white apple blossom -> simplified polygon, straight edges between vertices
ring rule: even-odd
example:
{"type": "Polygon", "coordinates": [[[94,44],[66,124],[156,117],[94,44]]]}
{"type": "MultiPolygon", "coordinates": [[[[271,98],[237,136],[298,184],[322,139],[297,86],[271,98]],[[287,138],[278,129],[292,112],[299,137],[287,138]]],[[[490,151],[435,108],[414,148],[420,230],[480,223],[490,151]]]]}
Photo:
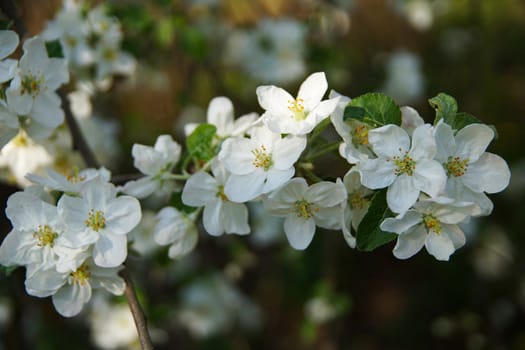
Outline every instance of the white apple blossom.
{"type": "Polygon", "coordinates": [[[118,272],[122,267],[106,268],[102,268],[96,265],[91,259],[88,259],[79,266],[73,270],[65,272],[59,272],[53,269],[45,270],[41,270],[26,277],[25,286],[28,294],[38,297],[43,297],[52,296],[53,304],[58,313],[65,317],[71,317],[75,316],[81,312],[84,306],[91,298],[92,292],[92,288],[103,288],[115,295],[119,295],[123,294],[125,286],[124,280],[118,276],[118,272]]]}
{"type": "Polygon", "coordinates": [[[61,237],[65,228],[60,220],[56,207],[26,192],[17,192],[9,197],[7,202],[6,215],[11,222],[13,229],[6,237],[0,247],[0,264],[5,266],[24,265],[33,264],[35,268],[42,269],[54,268],[58,258],[56,251],[61,245],[61,237]]]}
{"type": "Polygon", "coordinates": [[[91,310],[88,316],[91,329],[91,337],[94,343],[102,349],[120,349],[125,348],[129,350],[140,350],[140,345],[137,332],[132,314],[128,305],[122,303],[116,304],[112,303],[101,294],[95,295],[91,304],[91,310]]]}
{"type": "Polygon", "coordinates": [[[446,188],[446,194],[461,201],[468,201],[476,203],[479,210],[473,215],[489,215],[492,209],[492,204],[484,193],[496,193],[502,191],[508,186],[510,179],[510,170],[504,159],[497,155],[485,151],[494,136],[493,130],[484,124],[470,124],[458,131],[456,135],[448,124],[440,121],[435,129],[435,135],[438,151],[436,158],[443,166],[448,177],[446,188]]]}
{"type": "Polygon", "coordinates": [[[264,126],[257,126],[252,129],[251,138],[230,138],[224,141],[218,156],[220,161],[231,174],[224,185],[224,192],[229,199],[234,202],[246,202],[271,191],[282,185],[294,175],[295,171],[293,166],[306,146],[306,141],[304,137],[289,135],[283,138],[278,134],[272,132],[264,126]]]}
{"type": "MultiPolygon", "coordinates": [[[[234,120],[234,108],[230,98],[219,96],[221,97],[216,97],[211,100],[207,112],[207,123],[217,126],[216,135],[222,139],[229,137],[243,136],[252,125],[257,120],[258,116],[256,113],[252,113],[244,115],[234,120]]],[[[188,136],[194,131],[198,124],[194,123],[189,123],[184,126],[185,135],[188,136]]]]}
{"type": "Polygon", "coordinates": [[[55,16],[53,20],[47,22],[44,30],[42,34],[43,39],[47,41],[59,40],[61,45],[63,54],[66,60],[74,67],[80,67],[92,64],[94,60],[94,56],[91,48],[88,42],[89,32],[90,28],[82,13],[83,9],[82,3],[78,1],[64,0],[62,7],[55,16]]]}
{"type": "Polygon", "coordinates": [[[330,100],[339,96],[339,101],[335,109],[330,116],[332,124],[343,140],[339,147],[339,154],[351,164],[357,164],[362,159],[373,158],[375,157],[368,141],[368,132],[371,128],[371,126],[365,123],[352,119],[348,121],[344,121],[344,111],[349,102],[351,101],[349,97],[341,95],[332,89],[329,95],[330,100]]]}
{"type": "Polygon", "coordinates": [[[279,134],[283,133],[295,135],[304,135],[310,133],[316,125],[329,116],[335,109],[339,101],[338,97],[322,101],[323,96],[328,88],[326,77],[323,72],[318,72],[310,75],[300,86],[297,98],[295,98],[282,88],[271,85],[263,86],[259,86],[256,90],[258,100],[260,105],[265,111],[261,118],[266,125],[274,132],[279,134]]]}
{"type": "Polygon", "coordinates": [[[223,52],[226,63],[240,65],[242,69],[259,82],[266,83],[291,83],[305,74],[306,66],[304,59],[306,28],[302,22],[289,18],[263,18],[257,21],[256,27],[252,30],[239,30],[229,33],[226,48],[223,52]]]}
{"type": "Polygon", "coordinates": [[[197,207],[204,206],[203,215],[203,224],[205,229],[210,235],[217,236],[227,233],[246,234],[250,233],[250,227],[248,224],[248,210],[245,204],[231,202],[228,198],[224,191],[224,186],[227,180],[230,175],[224,167],[217,161],[212,164],[212,172],[213,176],[205,172],[198,172],[194,174],[187,180],[182,193],[182,201],[187,205],[197,207]]]}
{"type": "Polygon", "coordinates": [[[179,259],[191,252],[196,246],[198,239],[198,232],[194,221],[195,217],[193,214],[187,215],[172,207],[165,207],[157,213],[158,222],[153,231],[154,240],[160,245],[170,245],[168,256],[174,259],[179,259]]]}
{"type": "Polygon", "coordinates": [[[402,213],[409,209],[418,198],[421,191],[435,198],[444,188],[446,180],[446,175],[441,165],[433,159],[436,153],[436,144],[429,124],[421,125],[414,130],[412,140],[404,129],[398,126],[391,124],[368,131],[368,139],[378,157],[373,159],[363,159],[358,166],[361,177],[361,183],[371,189],[378,189],[388,187],[387,194],[387,202],[390,209],[396,213],[402,213]]]}
{"type": "Polygon", "coordinates": [[[261,317],[261,312],[259,308],[221,275],[216,274],[209,277],[200,278],[191,284],[182,289],[180,297],[181,303],[177,313],[177,319],[183,327],[187,329],[194,338],[206,338],[221,332],[229,331],[236,324],[246,329],[258,327],[261,317]]]}
{"type": "Polygon", "coordinates": [[[6,92],[7,102],[11,110],[22,116],[26,116],[30,119],[26,123],[37,123],[38,126],[47,130],[48,136],[53,129],[60,125],[64,119],[64,113],[60,107],[61,101],[55,90],[65,83],[69,81],[69,75],[66,60],[58,58],[49,58],[44,42],[38,36],[25,40],[23,47],[24,53],[20,60],[17,73],[11,82],[6,92]]]}
{"type": "Polygon", "coordinates": [[[79,193],[83,185],[88,182],[99,176],[106,182],[110,182],[111,174],[106,168],[102,167],[99,169],[94,169],[90,168],[79,171],[77,167],[69,170],[68,175],[59,173],[51,169],[47,169],[47,177],[43,177],[35,174],[27,174],[26,178],[32,182],[43,186],[49,189],[68,193],[69,194],[79,193]]]}
{"type": "Polygon", "coordinates": [[[73,248],[87,247],[93,244],[93,258],[96,265],[103,267],[115,267],[123,263],[127,255],[127,234],[140,222],[141,216],[140,204],[136,198],[129,196],[122,196],[116,197],[117,192],[114,185],[105,181],[100,176],[84,184],[80,190],[80,197],[74,197],[67,195],[63,195],[58,202],[58,211],[60,216],[67,228],[66,232],[63,236],[69,246],[73,248]]]}
{"type": "Polygon", "coordinates": [[[343,202],[343,213],[341,226],[345,240],[346,240],[350,247],[355,248],[356,244],[356,239],[352,234],[352,230],[356,231],[361,221],[367,212],[370,204],[370,198],[373,193],[371,190],[363,186],[360,181],[359,171],[354,167],[346,173],[343,179],[343,183],[346,189],[348,196],[347,201],[343,202]]]}
{"type": "Polygon", "coordinates": [[[304,178],[294,178],[274,192],[270,194],[264,203],[267,210],[270,214],[285,217],[284,226],[284,230],[291,246],[296,249],[301,250],[306,249],[312,240],[317,226],[328,229],[341,229],[340,217],[342,216],[342,208],[341,204],[347,199],[347,194],[343,184],[339,181],[335,183],[325,181],[309,186],[304,178]]]}
{"type": "Polygon", "coordinates": [[[146,176],[138,180],[127,182],[122,189],[124,193],[132,195],[138,198],[144,198],[155,192],[157,193],[165,191],[171,192],[173,188],[169,186],[173,180],[171,174],[172,170],[180,159],[181,151],[181,146],[169,135],[160,135],[157,139],[153,147],[139,144],[134,144],[132,148],[132,153],[134,160],[134,166],[142,173],[146,176]]]}
{"type": "Polygon", "coordinates": [[[4,83],[8,81],[13,78],[16,72],[18,61],[14,59],[5,59],[13,53],[18,46],[19,42],[19,37],[15,32],[8,30],[0,30],[0,84],[4,83]]]}
{"type": "Polygon", "coordinates": [[[24,187],[29,185],[32,183],[25,178],[26,174],[36,172],[43,168],[52,164],[53,158],[45,148],[31,139],[24,130],[20,130],[17,136],[11,139],[11,141],[4,146],[0,153],[0,167],[7,167],[9,170],[16,183],[24,187]]]}
{"type": "Polygon", "coordinates": [[[465,244],[465,236],[461,229],[456,225],[469,217],[474,209],[473,203],[463,202],[456,202],[452,199],[444,197],[437,197],[433,199],[423,199],[417,202],[412,209],[400,214],[394,218],[388,218],[383,221],[380,226],[381,230],[398,234],[398,239],[393,251],[394,256],[400,259],[407,259],[414,255],[424,246],[429,253],[439,260],[444,260],[448,261],[451,254],[465,244]]]}

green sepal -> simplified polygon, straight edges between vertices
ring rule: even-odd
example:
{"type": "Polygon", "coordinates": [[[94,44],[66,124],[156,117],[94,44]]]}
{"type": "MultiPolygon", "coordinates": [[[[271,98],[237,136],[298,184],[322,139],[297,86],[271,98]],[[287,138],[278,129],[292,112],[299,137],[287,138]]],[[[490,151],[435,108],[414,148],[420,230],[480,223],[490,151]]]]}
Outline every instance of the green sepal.
{"type": "Polygon", "coordinates": [[[191,157],[201,161],[206,161],[210,160],[215,156],[216,152],[215,148],[212,143],[214,137],[216,133],[216,126],[209,124],[200,124],[188,137],[186,140],[186,146],[191,157]]]}
{"type": "Polygon", "coordinates": [[[363,251],[372,251],[377,248],[394,240],[397,236],[396,234],[388,232],[382,231],[379,226],[384,220],[386,218],[394,216],[394,215],[388,207],[386,199],[386,189],[382,189],[374,194],[371,200],[369,208],[367,212],[358,227],[356,237],[356,245],[358,250],[363,251]]]}
{"type": "Polygon", "coordinates": [[[378,127],[389,124],[401,125],[401,110],[394,100],[390,97],[381,93],[367,93],[351,100],[345,109],[343,117],[345,121],[349,119],[355,119],[368,124],[374,127],[378,127]]]}

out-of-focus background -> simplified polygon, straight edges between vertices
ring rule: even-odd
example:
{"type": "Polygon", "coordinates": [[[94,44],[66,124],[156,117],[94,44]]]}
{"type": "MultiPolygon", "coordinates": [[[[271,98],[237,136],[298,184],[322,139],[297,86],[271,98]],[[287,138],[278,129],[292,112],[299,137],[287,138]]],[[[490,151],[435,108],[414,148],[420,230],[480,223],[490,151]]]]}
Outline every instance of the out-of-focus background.
{"type": "MultiPolygon", "coordinates": [[[[182,143],[186,122],[205,121],[207,105],[214,96],[228,96],[234,103],[236,115],[260,111],[254,89],[263,83],[281,86],[294,94],[305,77],[315,71],[326,71],[329,88],[350,97],[377,90],[392,96],[401,105],[414,106],[428,123],[435,117],[426,100],[442,91],[456,97],[460,109],[496,126],[499,135],[488,150],[507,159],[512,171],[511,185],[502,193],[491,196],[496,208],[491,216],[474,220],[464,226],[468,242],[446,262],[438,262],[424,251],[405,262],[392,256],[393,242],[369,254],[350,249],[339,232],[318,231],[311,246],[302,253],[289,247],[277,221],[252,222],[252,235],[213,238],[202,232],[196,252],[178,262],[167,258],[166,249],[151,244],[155,202],[136,235],[134,251],[127,259],[151,324],[152,336],[159,349],[470,349],[525,349],[525,154],[525,2],[521,0],[181,0],[105,0],[109,12],[120,20],[124,34],[124,49],[133,54],[139,63],[133,76],[117,81],[107,93],[96,96],[92,106],[102,121],[91,133],[111,129],[117,142],[103,145],[96,153],[115,174],[134,172],[130,152],[133,143],[153,144],[158,134],[169,133],[182,143]]],[[[125,349],[138,347],[124,300],[98,295],[80,316],[68,320],[54,312],[50,299],[36,299],[24,293],[24,269],[18,269],[8,276],[0,275],[0,349],[125,349]]],[[[61,1],[20,0],[16,2],[30,35],[38,34],[61,6],[61,1]]],[[[326,171],[332,176],[343,176],[348,166],[341,160],[326,171]]],[[[3,204],[11,188],[2,186],[3,204]]],[[[252,218],[262,208],[252,207],[252,218]]]]}

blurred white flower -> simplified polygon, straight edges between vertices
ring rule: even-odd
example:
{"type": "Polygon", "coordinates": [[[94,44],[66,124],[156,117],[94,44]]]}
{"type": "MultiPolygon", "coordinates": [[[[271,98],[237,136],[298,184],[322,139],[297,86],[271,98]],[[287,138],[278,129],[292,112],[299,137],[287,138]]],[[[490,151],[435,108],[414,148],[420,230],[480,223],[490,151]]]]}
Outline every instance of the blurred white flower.
{"type": "Polygon", "coordinates": [[[418,101],[424,93],[424,77],[422,72],[420,59],[416,54],[401,50],[391,54],[386,66],[386,75],[387,77],[382,89],[384,93],[390,96],[400,104],[407,104],[418,101]]]}
{"type": "Polygon", "coordinates": [[[324,297],[319,296],[311,299],[305,304],[304,309],[306,317],[312,322],[316,324],[322,324],[327,322],[333,319],[337,315],[337,311],[335,307],[324,297]]]}
{"type": "Polygon", "coordinates": [[[109,350],[125,348],[131,350],[139,350],[141,349],[136,328],[133,317],[127,304],[112,304],[101,295],[97,295],[93,299],[91,311],[88,316],[89,321],[91,328],[91,337],[93,341],[98,347],[109,350]]]}
{"type": "Polygon", "coordinates": [[[291,19],[264,19],[259,21],[256,28],[248,31],[235,31],[230,35],[225,52],[225,59],[227,63],[239,65],[256,80],[262,83],[278,83],[283,84],[294,81],[304,75],[306,68],[304,60],[306,28],[298,21],[291,19]]]}
{"type": "Polygon", "coordinates": [[[233,326],[237,324],[243,328],[249,330],[259,326],[261,316],[259,308],[248,299],[238,290],[220,275],[214,275],[207,278],[202,278],[190,285],[184,288],[181,293],[181,305],[177,313],[177,318],[182,327],[186,328],[194,338],[204,338],[224,332],[232,330],[233,326]]]}
{"type": "Polygon", "coordinates": [[[179,259],[191,252],[196,246],[198,239],[198,232],[194,221],[195,219],[194,215],[187,215],[179,211],[173,207],[165,207],[158,212],[157,216],[158,222],[154,229],[153,234],[155,242],[161,245],[170,245],[168,256],[173,259],[179,259]]]}

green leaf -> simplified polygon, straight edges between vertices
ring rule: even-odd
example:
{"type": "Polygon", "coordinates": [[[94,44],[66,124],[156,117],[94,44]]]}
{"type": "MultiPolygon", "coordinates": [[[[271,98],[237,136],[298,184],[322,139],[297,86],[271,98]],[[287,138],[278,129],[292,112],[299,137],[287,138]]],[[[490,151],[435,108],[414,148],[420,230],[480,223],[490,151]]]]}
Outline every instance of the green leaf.
{"type": "Polygon", "coordinates": [[[358,227],[356,237],[356,244],[359,251],[371,251],[393,240],[398,236],[396,234],[383,231],[379,228],[380,225],[385,218],[395,216],[388,207],[386,200],[386,192],[388,190],[384,189],[377,192],[373,196],[367,213],[362,220],[358,227]]]}
{"type": "Polygon", "coordinates": [[[61,44],[60,44],[59,40],[55,40],[53,41],[47,42],[45,43],[48,54],[49,57],[60,58],[64,58],[64,57],[61,44]]]}
{"type": "Polygon", "coordinates": [[[212,159],[215,155],[215,148],[212,144],[213,139],[216,133],[216,127],[211,124],[201,124],[190,134],[186,140],[186,144],[189,154],[194,158],[198,160],[205,161],[212,159]]]}
{"type": "Polygon", "coordinates": [[[455,116],[451,118],[445,119],[445,122],[451,126],[453,130],[460,130],[466,126],[470,124],[478,123],[482,123],[482,121],[470,114],[463,112],[459,112],[461,113],[456,113],[456,115],[455,116]]]}
{"type": "Polygon", "coordinates": [[[439,93],[438,95],[428,100],[429,104],[436,110],[436,115],[434,123],[435,125],[441,119],[445,119],[445,122],[449,123],[447,120],[454,118],[458,110],[458,106],[456,100],[451,96],[447,94],[443,93],[439,93]]]}
{"type": "Polygon", "coordinates": [[[367,93],[351,100],[345,109],[344,118],[346,120],[350,118],[358,120],[371,125],[374,127],[378,127],[389,124],[401,125],[401,112],[399,107],[393,99],[381,93],[367,93]]]}

